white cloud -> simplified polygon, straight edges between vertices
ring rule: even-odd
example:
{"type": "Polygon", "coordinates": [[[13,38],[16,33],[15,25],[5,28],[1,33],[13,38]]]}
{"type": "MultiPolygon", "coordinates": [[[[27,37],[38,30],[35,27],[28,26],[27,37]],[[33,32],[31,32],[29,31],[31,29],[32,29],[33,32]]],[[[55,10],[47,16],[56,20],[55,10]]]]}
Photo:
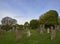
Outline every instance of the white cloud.
{"type": "MultiPolygon", "coordinates": [[[[0,1],[0,25],[1,23],[2,18],[7,17],[5,16],[11,17],[17,20],[18,24],[24,24],[25,20],[26,21],[28,20],[26,18],[21,16],[23,14],[20,12],[19,14],[13,9],[12,8],[9,4],[1,0],[0,1]],[[19,15],[20,13],[21,15],[19,15]],[[11,9],[11,10],[10,11],[10,9],[11,9]]],[[[16,3],[13,1],[11,0],[13,4],[13,2],[16,3]]],[[[15,1],[16,1],[17,0],[15,0],[15,1]]]]}
{"type": "Polygon", "coordinates": [[[27,19],[26,18],[22,16],[18,16],[18,15],[12,12],[8,11],[0,11],[0,25],[1,23],[2,18],[6,17],[6,16],[16,19],[18,24],[23,24],[27,21],[29,20],[27,19]]]}
{"type": "Polygon", "coordinates": [[[28,14],[30,10],[30,8],[29,7],[26,7],[27,6],[26,3],[23,2],[22,0],[9,0],[11,4],[13,4],[13,6],[8,3],[8,0],[7,1],[6,0],[0,0],[0,24],[1,24],[1,20],[2,20],[2,18],[6,17],[6,16],[14,18],[17,20],[18,24],[24,24],[26,21],[29,21],[28,17],[22,16],[22,15],[28,14]],[[15,6],[20,6],[20,10],[18,10],[18,9],[14,8],[15,6]],[[24,9],[22,10],[22,9],[24,9]],[[14,5],[15,5],[15,6],[14,5]],[[14,7],[13,6],[14,6],[14,7]],[[29,11],[28,10],[29,10],[29,11]],[[26,12],[27,11],[27,12],[26,12]]]}

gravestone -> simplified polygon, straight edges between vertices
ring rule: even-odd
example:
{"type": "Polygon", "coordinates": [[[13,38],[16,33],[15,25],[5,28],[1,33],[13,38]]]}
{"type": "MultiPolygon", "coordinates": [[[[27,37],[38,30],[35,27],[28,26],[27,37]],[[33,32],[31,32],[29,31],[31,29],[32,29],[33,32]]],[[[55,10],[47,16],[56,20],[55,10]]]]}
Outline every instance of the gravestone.
{"type": "Polygon", "coordinates": [[[23,30],[17,30],[16,35],[17,39],[21,39],[23,34],[23,30]]]}
{"type": "Polygon", "coordinates": [[[31,35],[31,34],[30,30],[27,30],[27,37],[30,37],[31,35]]]}
{"type": "Polygon", "coordinates": [[[60,30],[60,28],[58,24],[57,27],[56,27],[59,32],[60,30]]]}
{"type": "Polygon", "coordinates": [[[43,25],[40,25],[40,34],[43,34],[43,25]]]}
{"type": "Polygon", "coordinates": [[[16,27],[15,32],[17,32],[18,27],[16,27]]]}
{"type": "Polygon", "coordinates": [[[43,26],[43,30],[45,30],[45,25],[43,24],[42,28],[43,26]]]}
{"type": "Polygon", "coordinates": [[[15,27],[14,28],[13,26],[12,31],[15,31],[15,27]]]}
{"type": "Polygon", "coordinates": [[[50,29],[48,27],[47,32],[48,33],[50,33],[50,29]]]}
{"type": "Polygon", "coordinates": [[[56,35],[56,30],[52,28],[54,27],[51,27],[51,28],[51,40],[55,39],[56,35]]]}
{"type": "Polygon", "coordinates": [[[16,27],[16,32],[15,30],[16,34],[16,38],[18,39],[21,39],[23,35],[23,29],[21,29],[18,27],[16,27]]]}

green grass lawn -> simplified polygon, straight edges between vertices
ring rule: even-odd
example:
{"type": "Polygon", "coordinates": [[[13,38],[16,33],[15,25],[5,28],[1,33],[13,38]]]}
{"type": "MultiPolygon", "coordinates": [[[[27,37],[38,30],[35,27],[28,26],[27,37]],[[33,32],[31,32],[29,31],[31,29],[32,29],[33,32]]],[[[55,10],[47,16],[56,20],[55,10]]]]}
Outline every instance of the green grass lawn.
{"type": "Polygon", "coordinates": [[[16,38],[16,34],[13,32],[6,32],[5,34],[1,35],[0,36],[0,44],[60,44],[60,32],[57,32],[57,35],[55,39],[54,40],[50,40],[50,34],[45,33],[42,35],[41,35],[35,30],[31,30],[31,37],[29,38],[27,38],[26,33],[26,31],[24,31],[22,39],[18,40],[16,38]]]}

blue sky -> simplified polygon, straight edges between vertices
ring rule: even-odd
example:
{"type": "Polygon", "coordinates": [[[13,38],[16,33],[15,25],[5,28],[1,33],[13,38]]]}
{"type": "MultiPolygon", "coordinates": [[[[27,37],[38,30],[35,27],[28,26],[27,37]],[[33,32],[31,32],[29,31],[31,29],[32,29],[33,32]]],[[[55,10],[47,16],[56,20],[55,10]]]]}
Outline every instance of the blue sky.
{"type": "MultiPolygon", "coordinates": [[[[46,12],[50,10],[56,10],[60,15],[60,0],[0,0],[0,21],[1,21],[2,18],[8,16],[14,18],[18,21],[18,24],[24,24],[24,22],[28,21],[28,22],[32,19],[39,19],[39,15],[40,16],[46,12]]],[[[2,22],[0,22],[0,23],[1,23],[2,22]]]]}

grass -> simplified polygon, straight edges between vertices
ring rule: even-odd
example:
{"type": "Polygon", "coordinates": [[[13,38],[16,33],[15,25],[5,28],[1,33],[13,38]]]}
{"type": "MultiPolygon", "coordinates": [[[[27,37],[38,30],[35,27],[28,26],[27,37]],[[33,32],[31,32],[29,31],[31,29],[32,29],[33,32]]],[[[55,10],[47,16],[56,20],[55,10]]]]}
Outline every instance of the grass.
{"type": "Polygon", "coordinates": [[[16,37],[14,33],[12,32],[6,32],[5,34],[1,35],[0,36],[0,44],[14,44],[16,41],[16,37]]]}
{"type": "Polygon", "coordinates": [[[60,44],[60,32],[57,32],[57,35],[55,39],[54,40],[50,40],[50,34],[47,34],[46,32],[42,35],[41,35],[35,30],[31,30],[31,37],[27,38],[26,33],[26,29],[23,34],[23,35],[22,39],[18,40],[16,38],[16,34],[13,32],[6,32],[5,34],[1,35],[0,36],[0,44],[60,44]]]}

